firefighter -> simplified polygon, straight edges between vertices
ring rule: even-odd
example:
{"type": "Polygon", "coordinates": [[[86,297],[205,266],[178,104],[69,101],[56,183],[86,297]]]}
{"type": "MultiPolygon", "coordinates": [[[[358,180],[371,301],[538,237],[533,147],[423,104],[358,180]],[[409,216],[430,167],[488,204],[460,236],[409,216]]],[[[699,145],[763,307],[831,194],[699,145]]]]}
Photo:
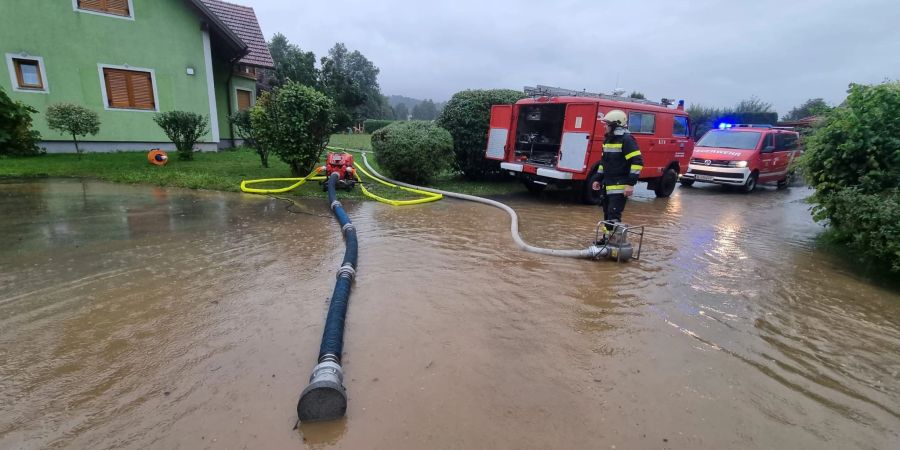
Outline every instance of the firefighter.
{"type": "MultiPolygon", "coordinates": [[[[643,159],[636,141],[630,134],[627,128],[627,114],[620,110],[611,110],[602,119],[607,125],[602,157],[598,170],[602,177],[593,188],[598,191],[602,185],[606,194],[601,204],[604,216],[604,221],[620,223],[627,197],[633,194],[633,187],[637,182],[643,166],[643,159]]],[[[605,245],[614,226],[606,225],[604,235],[598,245],[605,245]]]]}

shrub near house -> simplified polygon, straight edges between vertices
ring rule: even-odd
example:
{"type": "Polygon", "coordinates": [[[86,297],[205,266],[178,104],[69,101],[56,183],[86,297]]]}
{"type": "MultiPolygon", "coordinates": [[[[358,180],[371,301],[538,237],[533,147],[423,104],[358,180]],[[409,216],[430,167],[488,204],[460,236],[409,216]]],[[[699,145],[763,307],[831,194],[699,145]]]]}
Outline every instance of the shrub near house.
{"type": "Polygon", "coordinates": [[[0,155],[21,156],[39,155],[41,152],[36,143],[40,140],[40,133],[32,129],[32,114],[38,111],[20,102],[14,101],[0,88],[0,155]]]}
{"type": "Polygon", "coordinates": [[[895,272],[900,272],[900,126],[900,81],[871,86],[854,84],[850,86],[846,106],[839,107],[826,114],[822,124],[807,141],[806,150],[801,162],[808,181],[817,190],[813,198],[815,219],[826,221],[831,228],[832,237],[854,249],[861,259],[882,263],[895,272]]]}

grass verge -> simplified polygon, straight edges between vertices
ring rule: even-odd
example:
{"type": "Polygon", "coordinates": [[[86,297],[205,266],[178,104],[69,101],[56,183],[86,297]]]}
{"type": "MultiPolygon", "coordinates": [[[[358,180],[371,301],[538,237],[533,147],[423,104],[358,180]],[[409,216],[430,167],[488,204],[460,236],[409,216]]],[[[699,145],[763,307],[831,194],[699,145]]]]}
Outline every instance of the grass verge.
{"type": "MultiPolygon", "coordinates": [[[[166,167],[153,166],[147,162],[146,154],[141,152],[85,153],[80,160],[76,154],[50,154],[36,157],[14,158],[0,158],[0,177],[13,178],[60,177],[89,178],[112,182],[239,192],[241,181],[250,179],[291,177],[289,166],[273,156],[269,159],[270,168],[262,168],[255,151],[245,148],[214,153],[195,153],[195,161],[179,161],[174,153],[166,167]]],[[[432,183],[432,187],[475,195],[500,195],[523,190],[522,186],[514,182],[475,182],[463,180],[452,174],[446,174],[432,183]]],[[[370,135],[358,135],[336,134],[331,138],[331,146],[362,150],[371,150],[370,135]]],[[[310,183],[289,193],[298,197],[321,198],[326,195],[316,184],[310,183]]],[[[385,197],[401,199],[410,198],[408,193],[369,183],[370,190],[385,197]]],[[[358,188],[346,194],[353,199],[365,198],[358,188]]],[[[380,171],[374,158],[370,156],[369,161],[380,171]]]]}

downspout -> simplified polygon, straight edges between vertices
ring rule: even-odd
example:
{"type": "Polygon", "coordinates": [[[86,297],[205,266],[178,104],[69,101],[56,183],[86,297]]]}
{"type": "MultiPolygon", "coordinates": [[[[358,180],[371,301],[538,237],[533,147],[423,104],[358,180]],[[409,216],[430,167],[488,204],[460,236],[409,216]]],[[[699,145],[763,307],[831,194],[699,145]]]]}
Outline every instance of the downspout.
{"type": "Polygon", "coordinates": [[[231,148],[235,148],[235,144],[234,126],[231,118],[233,113],[232,100],[232,93],[234,92],[233,83],[233,79],[236,68],[236,63],[240,58],[236,58],[229,61],[229,75],[226,84],[227,94],[226,92],[228,120],[230,135],[231,148]]]}

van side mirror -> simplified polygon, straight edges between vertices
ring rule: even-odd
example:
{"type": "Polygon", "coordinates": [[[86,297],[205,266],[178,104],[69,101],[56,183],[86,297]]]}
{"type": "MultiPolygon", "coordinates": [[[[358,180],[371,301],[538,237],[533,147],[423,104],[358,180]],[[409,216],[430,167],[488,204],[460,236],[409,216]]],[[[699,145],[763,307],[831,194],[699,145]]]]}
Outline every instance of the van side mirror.
{"type": "Polygon", "coordinates": [[[775,147],[771,145],[764,147],[762,150],[763,153],[770,153],[774,151],[775,149],[775,147]]]}

